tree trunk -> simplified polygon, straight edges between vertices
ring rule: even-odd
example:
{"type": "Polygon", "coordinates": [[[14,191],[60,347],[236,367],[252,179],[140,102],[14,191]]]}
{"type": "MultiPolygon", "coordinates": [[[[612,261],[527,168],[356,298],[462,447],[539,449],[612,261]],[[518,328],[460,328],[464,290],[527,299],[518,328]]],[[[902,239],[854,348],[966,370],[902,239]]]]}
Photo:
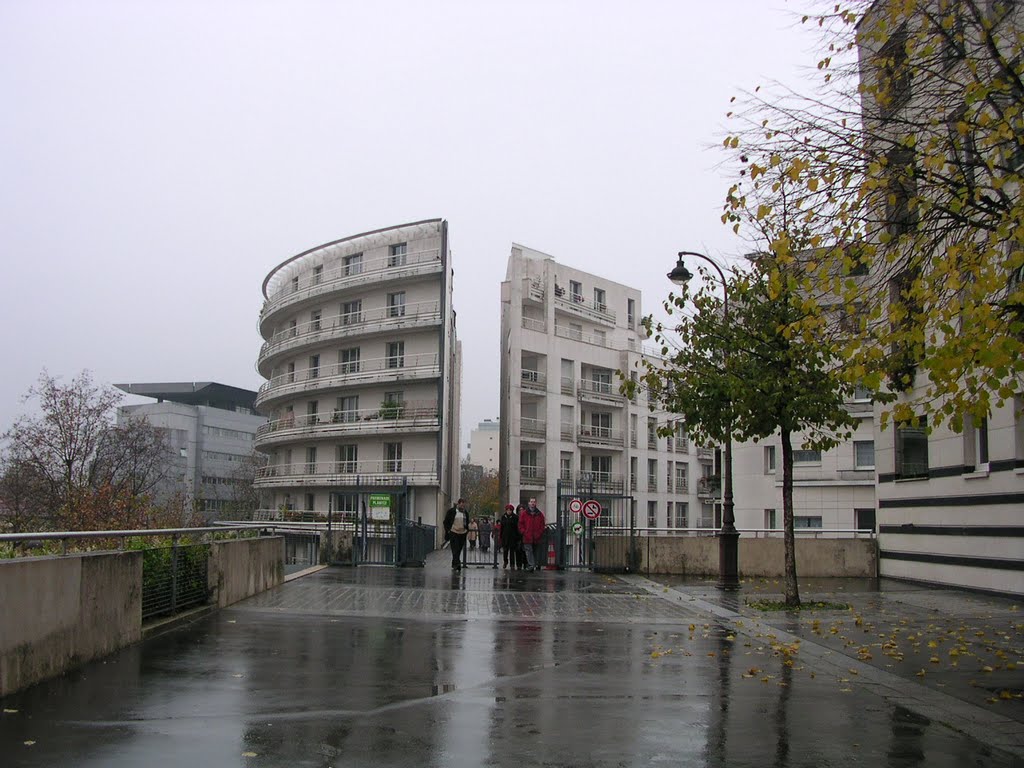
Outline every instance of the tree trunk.
{"type": "Polygon", "coordinates": [[[783,429],[781,433],[783,477],[783,512],[785,563],[785,602],[788,607],[800,607],[800,601],[796,566],[793,503],[793,459],[791,433],[783,429]]]}

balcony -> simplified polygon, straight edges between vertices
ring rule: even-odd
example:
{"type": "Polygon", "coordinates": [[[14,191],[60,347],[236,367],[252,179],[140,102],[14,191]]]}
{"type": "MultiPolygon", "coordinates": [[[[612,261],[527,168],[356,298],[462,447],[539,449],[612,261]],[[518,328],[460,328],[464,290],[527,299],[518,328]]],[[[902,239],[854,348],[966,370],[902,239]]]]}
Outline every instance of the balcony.
{"type": "Polygon", "coordinates": [[[575,329],[569,327],[555,324],[555,335],[559,337],[582,342],[610,349],[617,349],[606,336],[591,334],[587,334],[575,329]]]}
{"type": "Polygon", "coordinates": [[[520,465],[520,483],[521,487],[538,488],[543,488],[545,484],[545,472],[544,467],[529,465],[520,465]]]}
{"type": "Polygon", "coordinates": [[[674,491],[677,494],[685,494],[689,493],[689,487],[688,478],[677,478],[674,491]]]}
{"type": "Polygon", "coordinates": [[[612,382],[606,382],[589,379],[581,379],[578,383],[578,391],[580,399],[593,402],[607,403],[619,406],[624,405],[624,397],[617,390],[612,382]]]}
{"type": "Polygon", "coordinates": [[[531,279],[528,283],[524,292],[525,295],[528,300],[540,303],[544,303],[545,293],[545,287],[543,281],[539,279],[531,279]]]}
{"type": "Polygon", "coordinates": [[[575,393],[574,380],[570,377],[566,377],[562,376],[560,382],[561,394],[566,395],[573,396],[575,393]]]}
{"type": "Polygon", "coordinates": [[[522,440],[544,440],[546,436],[546,422],[535,418],[520,418],[520,434],[522,440]]]}
{"type": "Polygon", "coordinates": [[[701,460],[714,460],[714,449],[705,447],[698,447],[696,450],[696,457],[701,460]]]}
{"type": "Polygon", "coordinates": [[[657,437],[656,433],[652,433],[648,433],[647,445],[648,449],[653,450],[657,450],[658,448],[657,437]]]}
{"type": "Polygon", "coordinates": [[[522,317],[522,326],[524,329],[534,331],[539,333],[546,334],[547,332],[546,321],[527,317],[522,317]]]}
{"type": "Polygon", "coordinates": [[[624,434],[622,430],[596,426],[580,425],[578,428],[578,441],[581,446],[606,447],[621,449],[624,445],[624,434]]]}
{"type": "Polygon", "coordinates": [[[441,374],[437,353],[418,354],[362,360],[304,369],[275,376],[261,386],[256,399],[257,408],[275,400],[312,391],[364,386],[380,383],[389,383],[437,378],[441,374]]]}
{"type": "Polygon", "coordinates": [[[521,384],[524,389],[538,391],[542,393],[546,391],[546,373],[542,371],[523,369],[521,372],[521,384]]]}
{"type": "Polygon", "coordinates": [[[372,486],[436,485],[438,480],[435,462],[431,460],[386,460],[378,461],[327,462],[315,464],[305,463],[279,464],[258,468],[254,484],[256,488],[343,486],[349,487],[372,486]]]}
{"type": "Polygon", "coordinates": [[[578,294],[568,293],[556,287],[555,298],[555,311],[614,327],[616,323],[616,314],[608,309],[607,305],[595,303],[578,294]]]}
{"type": "Polygon", "coordinates": [[[624,475],[603,471],[590,470],[577,472],[575,488],[563,489],[564,492],[576,494],[589,493],[624,494],[624,475]]]}
{"type": "Polygon", "coordinates": [[[653,478],[648,478],[647,484],[647,488],[648,492],[655,493],[658,491],[657,480],[653,478]]]}
{"type": "Polygon", "coordinates": [[[634,429],[630,434],[630,448],[637,448],[638,442],[638,438],[637,433],[634,429]]]}
{"type": "Polygon", "coordinates": [[[374,333],[393,333],[409,329],[439,325],[441,321],[440,304],[435,301],[389,307],[384,307],[353,313],[332,315],[284,329],[276,333],[264,343],[260,351],[257,365],[262,370],[271,358],[287,351],[315,344],[374,333]]]}
{"type": "Polygon", "coordinates": [[[439,427],[439,415],[437,403],[428,401],[412,401],[392,404],[384,404],[376,408],[296,416],[287,416],[262,424],[256,431],[256,442],[261,446],[290,442],[298,439],[325,439],[388,433],[411,433],[436,431],[439,427]]]}
{"type": "Polygon", "coordinates": [[[697,494],[699,498],[705,498],[709,499],[716,498],[720,498],[721,494],[721,478],[718,476],[706,476],[698,479],[697,486],[697,494]]]}
{"type": "Polygon", "coordinates": [[[366,260],[359,263],[335,268],[318,274],[311,271],[302,274],[285,283],[268,297],[263,306],[260,317],[261,332],[272,316],[280,310],[300,304],[316,298],[351,288],[361,288],[370,284],[387,281],[393,281],[443,271],[443,266],[438,248],[411,253],[406,253],[400,262],[389,256],[366,260]]]}

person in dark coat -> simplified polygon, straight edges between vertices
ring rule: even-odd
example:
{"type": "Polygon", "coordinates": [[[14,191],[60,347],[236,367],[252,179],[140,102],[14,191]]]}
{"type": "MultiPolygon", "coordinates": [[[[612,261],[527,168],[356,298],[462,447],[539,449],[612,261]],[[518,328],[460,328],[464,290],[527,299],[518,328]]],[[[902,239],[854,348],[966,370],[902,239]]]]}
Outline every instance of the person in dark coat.
{"type": "Polygon", "coordinates": [[[490,517],[483,517],[479,522],[478,526],[479,534],[479,542],[482,553],[487,554],[489,551],[492,535],[492,522],[490,517]]]}
{"type": "Polygon", "coordinates": [[[452,558],[452,568],[457,571],[462,569],[462,554],[466,543],[468,532],[468,515],[466,511],[466,502],[461,497],[456,504],[446,512],[443,522],[446,540],[450,543],[452,558]]]}
{"type": "Polygon", "coordinates": [[[518,563],[517,555],[519,548],[518,516],[512,504],[507,504],[503,515],[499,521],[499,545],[502,550],[503,567],[516,569],[518,563]]]}

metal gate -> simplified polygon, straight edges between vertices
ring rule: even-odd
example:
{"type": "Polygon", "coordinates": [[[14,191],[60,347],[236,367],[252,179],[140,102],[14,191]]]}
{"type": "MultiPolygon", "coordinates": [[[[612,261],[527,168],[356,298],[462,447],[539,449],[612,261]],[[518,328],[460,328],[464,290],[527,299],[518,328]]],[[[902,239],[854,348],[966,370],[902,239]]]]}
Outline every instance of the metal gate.
{"type": "Polygon", "coordinates": [[[399,566],[408,565],[423,565],[427,554],[435,548],[436,526],[426,525],[409,519],[409,495],[405,486],[400,489],[381,489],[379,493],[391,497],[390,513],[386,519],[377,519],[367,499],[360,504],[360,510],[354,523],[352,561],[356,565],[366,564],[399,566]]]}
{"type": "Polygon", "coordinates": [[[557,486],[557,518],[554,530],[557,562],[560,568],[616,572],[634,572],[639,563],[635,517],[632,507],[632,497],[623,495],[618,488],[599,480],[575,483],[559,480],[557,486]],[[588,520],[577,508],[574,499],[582,503],[592,499],[601,505],[600,516],[595,520],[588,520]]]}

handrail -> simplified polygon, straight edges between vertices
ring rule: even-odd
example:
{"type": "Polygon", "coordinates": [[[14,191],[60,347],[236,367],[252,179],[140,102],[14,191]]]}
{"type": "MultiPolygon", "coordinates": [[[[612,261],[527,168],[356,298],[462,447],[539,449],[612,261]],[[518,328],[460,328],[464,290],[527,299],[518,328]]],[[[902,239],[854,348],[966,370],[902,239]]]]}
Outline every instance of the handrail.
{"type": "Polygon", "coordinates": [[[385,371],[404,372],[426,368],[434,368],[438,366],[438,355],[434,353],[418,353],[399,356],[390,356],[330,364],[324,364],[315,368],[306,368],[277,375],[267,380],[258,390],[258,399],[268,391],[279,386],[310,381],[385,371]]]}
{"type": "Polygon", "coordinates": [[[335,460],[312,462],[293,462],[289,464],[273,464],[257,468],[255,476],[257,480],[274,478],[317,477],[325,477],[335,475],[378,475],[382,474],[405,475],[434,473],[435,464],[434,460],[414,459],[390,459],[358,461],[335,460]]]}
{"type": "Polygon", "coordinates": [[[437,417],[439,411],[436,401],[404,401],[393,403],[383,403],[377,407],[347,411],[336,409],[322,413],[285,416],[266,422],[257,428],[256,435],[261,437],[274,432],[296,429],[313,429],[340,424],[353,424],[364,421],[403,421],[437,417]]]}
{"type": "MultiPolygon", "coordinates": [[[[0,534],[0,541],[39,540],[44,540],[134,537],[170,536],[221,531],[219,527],[193,527],[191,528],[144,529],[109,530],[99,531],[44,531],[21,533],[10,533],[0,534]]],[[[262,529],[268,526],[252,524],[243,528],[253,530],[262,529]]]]}
{"type": "MultiPolygon", "coordinates": [[[[273,304],[282,298],[294,295],[318,286],[335,287],[336,283],[352,282],[358,283],[363,276],[375,275],[403,268],[435,262],[440,266],[440,248],[403,253],[404,260],[397,264],[394,256],[386,255],[373,259],[365,259],[360,262],[357,269],[343,264],[319,274],[319,281],[311,268],[297,275],[299,279],[296,284],[293,280],[282,280],[282,287],[269,295],[261,311],[261,317],[265,316],[270,310],[273,304]]],[[[361,253],[357,251],[347,256],[354,256],[361,253]]]]}

